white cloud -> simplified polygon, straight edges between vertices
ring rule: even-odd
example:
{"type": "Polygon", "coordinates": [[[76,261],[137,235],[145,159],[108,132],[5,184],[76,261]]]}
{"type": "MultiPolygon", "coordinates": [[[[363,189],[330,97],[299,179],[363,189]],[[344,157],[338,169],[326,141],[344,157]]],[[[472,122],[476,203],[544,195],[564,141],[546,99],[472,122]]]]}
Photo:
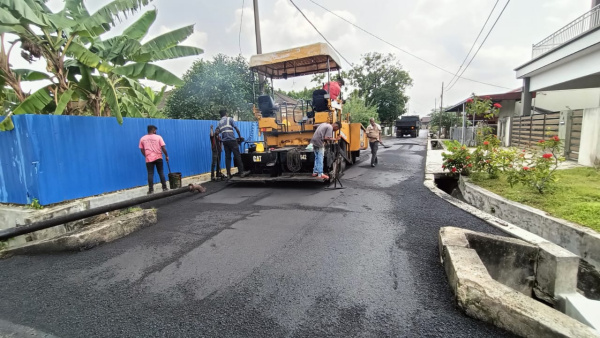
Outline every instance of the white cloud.
{"type": "MultiPolygon", "coordinates": [[[[458,69],[493,5],[495,1],[467,0],[460,1],[448,0],[383,1],[376,2],[360,0],[314,0],[341,16],[392,43],[453,73],[458,69]]],[[[464,75],[477,80],[496,84],[509,88],[517,88],[521,83],[515,79],[514,68],[530,59],[531,45],[543,39],[590,9],[590,0],[529,0],[525,1],[511,1],[499,22],[481,50],[464,75]]],[[[150,33],[155,36],[165,31],[195,23],[195,33],[184,43],[205,49],[204,59],[220,53],[236,56],[241,50],[247,59],[256,52],[253,9],[250,1],[246,1],[240,44],[238,38],[242,1],[216,1],[156,0],[152,3],[158,10],[158,17],[150,33]]],[[[371,52],[394,53],[414,80],[414,86],[407,91],[413,100],[410,105],[422,113],[433,107],[435,97],[439,98],[442,81],[447,82],[453,77],[370,36],[308,1],[296,1],[307,16],[343,55],[352,62],[359,62],[361,54],[371,52]]],[[[260,0],[260,11],[263,52],[270,52],[316,42],[324,41],[287,0],[260,0]]],[[[449,92],[445,93],[444,101],[450,103],[458,102],[473,92],[484,94],[501,92],[506,90],[462,80],[449,92]]],[[[159,63],[178,75],[183,74],[196,57],[180,60],[159,63]]],[[[283,81],[277,81],[276,85],[284,89],[301,89],[308,84],[310,76],[283,81]]],[[[109,0],[85,0],[91,12],[107,4],[109,0]]],[[[116,35],[141,14],[136,14],[114,29],[116,35]]],[[[54,9],[62,9],[62,0],[51,0],[47,3],[54,9]]],[[[498,13],[506,0],[502,0],[494,12],[498,13]]],[[[153,8],[149,5],[144,10],[153,8]]]]}

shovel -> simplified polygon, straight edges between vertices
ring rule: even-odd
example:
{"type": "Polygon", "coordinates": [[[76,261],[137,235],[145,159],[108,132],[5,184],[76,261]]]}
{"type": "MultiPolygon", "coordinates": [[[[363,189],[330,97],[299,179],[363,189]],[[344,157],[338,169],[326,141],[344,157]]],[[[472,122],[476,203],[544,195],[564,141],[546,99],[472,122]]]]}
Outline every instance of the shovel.
{"type": "Polygon", "coordinates": [[[385,148],[389,148],[392,146],[385,145],[383,142],[379,141],[380,144],[385,148]]]}

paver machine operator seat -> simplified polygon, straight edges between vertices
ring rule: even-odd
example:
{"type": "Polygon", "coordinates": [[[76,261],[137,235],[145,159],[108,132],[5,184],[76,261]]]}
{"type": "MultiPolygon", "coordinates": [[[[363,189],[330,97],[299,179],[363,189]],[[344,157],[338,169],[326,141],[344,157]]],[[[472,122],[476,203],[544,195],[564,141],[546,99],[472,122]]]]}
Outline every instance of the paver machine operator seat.
{"type": "Polygon", "coordinates": [[[261,95],[259,96],[258,97],[258,107],[262,117],[266,118],[269,117],[276,117],[276,113],[278,109],[278,107],[274,102],[273,98],[269,95],[261,95]]]}
{"type": "Polygon", "coordinates": [[[319,89],[314,91],[313,92],[313,96],[311,105],[313,110],[307,114],[308,119],[309,118],[314,118],[316,112],[322,112],[327,111],[329,110],[326,95],[328,95],[327,91],[323,89],[319,89]]]}

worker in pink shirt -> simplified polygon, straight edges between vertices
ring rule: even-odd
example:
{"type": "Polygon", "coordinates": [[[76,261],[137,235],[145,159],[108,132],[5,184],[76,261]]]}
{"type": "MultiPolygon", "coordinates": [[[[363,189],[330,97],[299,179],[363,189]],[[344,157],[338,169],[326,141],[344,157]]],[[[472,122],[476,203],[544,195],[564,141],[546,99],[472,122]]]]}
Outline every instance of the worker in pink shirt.
{"type": "Polygon", "coordinates": [[[140,140],[139,145],[142,154],[145,158],[148,178],[148,183],[149,189],[148,194],[153,194],[154,168],[155,166],[160,178],[163,192],[168,190],[163,170],[163,164],[162,153],[164,153],[166,161],[169,162],[169,159],[163,138],[157,134],[157,127],[153,125],[149,125],[147,128],[148,134],[143,136],[140,140]]]}

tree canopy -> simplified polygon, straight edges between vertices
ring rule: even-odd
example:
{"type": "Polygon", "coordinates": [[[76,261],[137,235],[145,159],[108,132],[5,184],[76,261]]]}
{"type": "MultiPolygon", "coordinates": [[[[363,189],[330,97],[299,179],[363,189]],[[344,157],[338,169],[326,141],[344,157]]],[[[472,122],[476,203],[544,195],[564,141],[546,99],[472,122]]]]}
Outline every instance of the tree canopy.
{"type": "Polygon", "coordinates": [[[253,79],[252,74],[245,59],[241,56],[234,57],[218,54],[211,60],[197,60],[183,77],[184,85],[174,90],[167,100],[166,113],[170,118],[201,119],[219,119],[219,109],[227,109],[230,115],[238,115],[241,120],[248,120],[253,118],[251,107],[253,100],[253,79]]]}
{"type": "Polygon", "coordinates": [[[432,129],[439,130],[440,124],[444,130],[448,130],[452,127],[458,126],[462,126],[462,117],[457,115],[455,112],[442,112],[441,114],[439,110],[433,112],[428,115],[431,116],[431,120],[429,124],[431,130],[432,129]]]}
{"type": "Polygon", "coordinates": [[[380,122],[377,111],[377,107],[373,106],[367,105],[366,100],[355,93],[352,93],[350,97],[345,103],[343,107],[343,113],[349,113],[352,122],[358,122],[362,124],[367,127],[371,118],[374,118],[376,122],[380,122]]]}
{"type": "Polygon", "coordinates": [[[144,117],[160,117],[156,105],[163,92],[157,94],[139,83],[139,79],[155,80],[166,85],[180,85],[184,83],[177,76],[150,62],[202,54],[201,48],[178,45],[193,33],[193,26],[188,26],[166,33],[148,41],[142,42],[157,15],[157,10],[147,11],[126,29],[122,35],[109,38],[101,38],[125,15],[139,11],[141,7],[149,4],[153,0],[114,0],[91,15],[82,0],[66,0],[61,11],[54,13],[45,4],[46,0],[22,0],[18,1],[0,1],[0,84],[2,91],[0,98],[4,112],[9,112],[0,124],[0,130],[12,129],[11,114],[38,113],[79,115],[114,116],[120,123],[123,116],[144,117]],[[10,62],[14,47],[19,47],[21,56],[29,62],[43,59],[47,65],[45,73],[28,69],[14,69],[10,62]],[[21,82],[45,80],[51,83],[29,95],[22,90],[21,82]],[[16,36],[16,40],[8,41],[12,36],[16,36]]]}
{"type": "Polygon", "coordinates": [[[361,63],[354,66],[348,73],[348,77],[352,85],[358,86],[358,94],[365,99],[367,105],[373,106],[377,107],[377,111],[380,121],[384,123],[390,123],[394,121],[405,112],[405,106],[409,99],[405,93],[406,89],[412,85],[412,80],[409,75],[396,60],[392,54],[386,55],[376,52],[363,55],[361,59],[361,63]]]}

